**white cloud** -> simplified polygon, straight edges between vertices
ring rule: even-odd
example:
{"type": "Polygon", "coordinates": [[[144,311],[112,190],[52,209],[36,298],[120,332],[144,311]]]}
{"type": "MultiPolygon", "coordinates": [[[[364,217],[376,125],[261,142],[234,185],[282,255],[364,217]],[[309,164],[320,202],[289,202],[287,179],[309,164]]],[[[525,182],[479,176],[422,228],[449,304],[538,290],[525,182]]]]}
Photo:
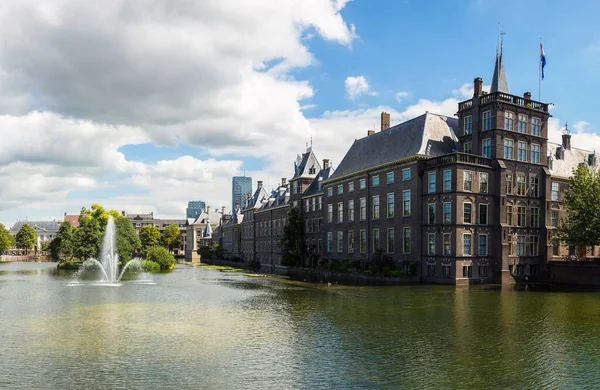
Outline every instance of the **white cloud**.
{"type": "Polygon", "coordinates": [[[395,93],[395,98],[397,102],[400,102],[409,96],[409,93],[407,92],[402,91],[395,93]]]}
{"type": "Polygon", "coordinates": [[[350,76],[346,78],[345,83],[345,87],[346,93],[349,99],[354,100],[361,95],[365,94],[375,96],[379,93],[370,90],[370,87],[366,79],[363,75],[359,76],[350,76]]]}

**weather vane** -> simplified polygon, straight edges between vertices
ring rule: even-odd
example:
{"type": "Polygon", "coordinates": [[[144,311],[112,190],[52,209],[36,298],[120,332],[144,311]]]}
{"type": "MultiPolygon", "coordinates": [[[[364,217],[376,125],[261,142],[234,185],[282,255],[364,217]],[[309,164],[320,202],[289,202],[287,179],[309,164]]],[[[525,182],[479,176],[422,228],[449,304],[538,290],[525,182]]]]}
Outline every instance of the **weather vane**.
{"type": "Polygon", "coordinates": [[[565,127],[562,132],[562,134],[570,134],[570,132],[568,128],[568,124],[569,123],[565,122],[565,127]]]}

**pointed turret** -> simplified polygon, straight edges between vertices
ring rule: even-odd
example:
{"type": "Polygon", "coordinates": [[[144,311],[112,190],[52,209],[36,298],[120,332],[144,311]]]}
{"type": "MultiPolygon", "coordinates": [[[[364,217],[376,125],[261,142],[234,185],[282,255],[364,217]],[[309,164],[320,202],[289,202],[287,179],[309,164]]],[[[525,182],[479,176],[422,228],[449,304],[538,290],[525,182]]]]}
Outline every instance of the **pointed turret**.
{"type": "Polygon", "coordinates": [[[507,81],[502,57],[502,53],[501,52],[497,55],[496,59],[493,75],[490,91],[490,93],[498,92],[509,93],[507,81]]]}

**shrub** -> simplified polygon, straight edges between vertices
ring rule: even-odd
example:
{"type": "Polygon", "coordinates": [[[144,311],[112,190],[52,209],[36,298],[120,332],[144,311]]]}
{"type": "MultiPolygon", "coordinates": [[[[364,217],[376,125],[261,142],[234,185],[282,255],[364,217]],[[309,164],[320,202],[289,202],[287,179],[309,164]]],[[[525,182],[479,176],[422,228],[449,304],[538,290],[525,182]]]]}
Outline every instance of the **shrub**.
{"type": "Polygon", "coordinates": [[[289,252],[285,252],[282,257],[281,264],[281,265],[286,266],[294,266],[298,265],[300,261],[299,257],[297,253],[289,252]]]}
{"type": "Polygon", "coordinates": [[[200,256],[201,258],[208,259],[212,259],[214,254],[212,249],[208,246],[203,246],[199,248],[197,252],[200,256]]]}
{"type": "Polygon", "coordinates": [[[139,263],[141,263],[141,268],[146,272],[157,272],[161,270],[161,268],[160,264],[150,260],[143,260],[139,263]]]}
{"type": "Polygon", "coordinates": [[[258,272],[260,270],[261,266],[260,262],[256,260],[252,260],[248,263],[249,265],[249,269],[254,272],[258,272]]]}
{"type": "Polygon", "coordinates": [[[161,270],[173,270],[176,266],[176,262],[175,258],[171,255],[167,249],[161,246],[154,246],[148,251],[147,255],[147,259],[158,264],[161,270]]]}

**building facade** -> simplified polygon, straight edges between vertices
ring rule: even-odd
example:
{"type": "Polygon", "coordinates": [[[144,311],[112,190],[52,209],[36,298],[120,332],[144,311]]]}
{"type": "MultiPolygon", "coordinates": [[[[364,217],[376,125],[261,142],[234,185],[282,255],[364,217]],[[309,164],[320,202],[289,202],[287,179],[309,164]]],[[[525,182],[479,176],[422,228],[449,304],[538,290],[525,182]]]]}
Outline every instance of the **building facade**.
{"type": "Polygon", "coordinates": [[[188,206],[186,209],[186,218],[196,218],[206,207],[206,205],[204,201],[200,200],[193,200],[195,201],[190,201],[188,202],[188,206]]]}
{"type": "Polygon", "coordinates": [[[234,176],[232,179],[232,210],[236,210],[236,204],[243,208],[244,203],[248,197],[252,195],[252,178],[244,176],[234,176]]]}

